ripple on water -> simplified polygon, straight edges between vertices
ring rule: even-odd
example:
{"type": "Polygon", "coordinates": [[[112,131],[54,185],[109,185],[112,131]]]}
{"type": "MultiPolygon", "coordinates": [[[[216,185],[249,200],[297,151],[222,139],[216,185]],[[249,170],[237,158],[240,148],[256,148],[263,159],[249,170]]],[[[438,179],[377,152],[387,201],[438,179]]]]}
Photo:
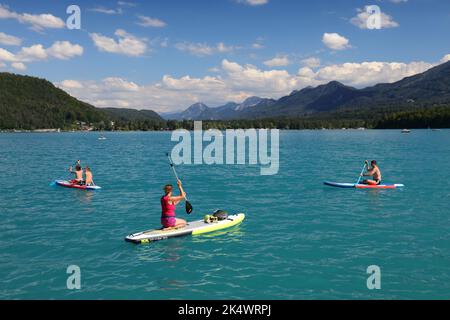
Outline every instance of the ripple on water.
{"type": "Polygon", "coordinates": [[[124,235],[158,226],[160,212],[159,201],[162,185],[175,182],[164,154],[173,146],[168,133],[108,133],[107,143],[99,143],[96,134],[22,135],[0,134],[0,175],[10,177],[11,184],[0,186],[0,279],[0,298],[128,299],[338,299],[447,298],[450,291],[450,244],[448,198],[448,181],[442,178],[441,171],[450,155],[448,130],[431,136],[425,131],[418,131],[406,139],[396,131],[368,131],[362,132],[281,132],[280,169],[276,176],[260,176],[259,166],[180,166],[178,170],[196,212],[188,218],[180,207],[177,214],[192,220],[218,209],[246,213],[246,220],[238,227],[205,235],[174,239],[138,246],[124,242],[124,235]],[[374,191],[333,189],[322,185],[323,180],[354,181],[365,157],[378,159],[388,180],[406,184],[405,190],[374,191]],[[51,181],[62,176],[69,163],[80,157],[93,168],[96,182],[104,188],[100,192],[89,193],[48,186],[51,181]],[[373,264],[380,265],[382,272],[382,291],[374,293],[366,289],[366,267],[373,264]],[[72,264],[80,266],[82,273],[82,291],[75,292],[66,289],[66,267],[72,264]]]}

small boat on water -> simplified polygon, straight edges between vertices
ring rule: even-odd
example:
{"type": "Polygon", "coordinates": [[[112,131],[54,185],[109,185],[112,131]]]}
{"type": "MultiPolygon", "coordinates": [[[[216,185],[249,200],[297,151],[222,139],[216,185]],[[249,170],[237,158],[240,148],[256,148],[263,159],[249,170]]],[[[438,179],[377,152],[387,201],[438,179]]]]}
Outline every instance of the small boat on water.
{"type": "Polygon", "coordinates": [[[411,130],[407,129],[403,129],[401,132],[404,134],[408,134],[411,133],[411,130]]]}
{"type": "Polygon", "coordinates": [[[107,138],[106,137],[102,135],[102,136],[99,137],[98,140],[107,140],[107,138]]]}

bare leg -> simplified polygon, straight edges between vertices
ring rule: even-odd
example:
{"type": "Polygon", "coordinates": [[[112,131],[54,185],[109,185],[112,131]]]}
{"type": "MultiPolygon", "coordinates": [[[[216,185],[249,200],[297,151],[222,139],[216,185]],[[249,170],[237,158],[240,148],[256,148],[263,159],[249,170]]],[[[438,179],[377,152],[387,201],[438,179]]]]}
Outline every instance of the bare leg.
{"type": "Polygon", "coordinates": [[[366,180],[365,183],[369,185],[377,185],[377,182],[373,180],[366,180]]]}
{"type": "Polygon", "coordinates": [[[168,231],[182,228],[186,226],[187,224],[187,222],[185,220],[176,218],[176,221],[175,226],[171,227],[166,227],[168,228],[163,227],[162,230],[164,231],[168,231]]]}
{"type": "Polygon", "coordinates": [[[176,223],[175,228],[181,228],[185,227],[187,223],[184,219],[180,219],[176,218],[176,223]]]}

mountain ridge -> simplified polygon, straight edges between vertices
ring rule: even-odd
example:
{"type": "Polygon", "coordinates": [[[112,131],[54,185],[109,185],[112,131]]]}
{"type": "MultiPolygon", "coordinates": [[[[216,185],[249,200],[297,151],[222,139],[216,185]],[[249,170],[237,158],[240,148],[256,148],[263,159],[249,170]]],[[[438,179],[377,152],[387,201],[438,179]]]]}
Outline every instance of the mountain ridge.
{"type": "MultiPolygon", "coordinates": [[[[282,117],[308,117],[326,113],[333,113],[345,110],[359,111],[374,108],[397,108],[426,107],[435,104],[450,103],[450,61],[434,67],[420,74],[413,75],[392,83],[382,83],[359,89],[334,81],[314,87],[307,87],[300,90],[294,90],[289,95],[282,97],[277,100],[271,99],[262,99],[259,103],[253,104],[251,108],[238,108],[231,112],[215,112],[223,107],[204,109],[208,111],[200,114],[188,120],[231,120],[277,118],[282,117]]],[[[177,114],[179,120],[185,119],[182,112],[177,114]]],[[[246,104],[244,100],[240,105],[246,104]]]]}

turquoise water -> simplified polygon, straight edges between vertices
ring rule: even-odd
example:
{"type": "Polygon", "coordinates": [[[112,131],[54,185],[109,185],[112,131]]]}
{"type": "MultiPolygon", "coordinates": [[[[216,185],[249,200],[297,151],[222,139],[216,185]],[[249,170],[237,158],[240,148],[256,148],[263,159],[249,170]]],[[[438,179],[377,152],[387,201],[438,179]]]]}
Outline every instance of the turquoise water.
{"type": "MultiPolygon", "coordinates": [[[[259,166],[181,166],[179,171],[196,212],[188,219],[201,219],[204,214],[219,208],[248,214],[246,221],[239,227],[209,235],[179,238],[138,246],[122,241],[127,234],[159,225],[161,187],[168,182],[175,183],[165,157],[173,145],[169,133],[106,133],[108,140],[100,142],[96,133],[30,134],[0,134],[0,175],[3,180],[0,191],[0,299],[214,299],[235,298],[258,299],[407,299],[450,298],[450,188],[447,175],[450,156],[450,131],[414,131],[408,136],[396,131],[288,131],[280,133],[280,170],[277,176],[260,176],[259,166]],[[406,189],[378,191],[336,189],[321,185],[324,180],[354,182],[366,158],[379,160],[386,181],[406,184],[406,189]],[[96,182],[104,189],[95,193],[48,186],[51,181],[64,176],[64,170],[73,161],[80,158],[93,169],[96,182]],[[66,267],[77,264],[81,269],[81,290],[71,291],[66,288],[66,267]],[[381,290],[369,291],[366,286],[366,267],[377,264],[381,269],[381,290]]],[[[187,217],[179,207],[178,216],[187,217]]]]}

